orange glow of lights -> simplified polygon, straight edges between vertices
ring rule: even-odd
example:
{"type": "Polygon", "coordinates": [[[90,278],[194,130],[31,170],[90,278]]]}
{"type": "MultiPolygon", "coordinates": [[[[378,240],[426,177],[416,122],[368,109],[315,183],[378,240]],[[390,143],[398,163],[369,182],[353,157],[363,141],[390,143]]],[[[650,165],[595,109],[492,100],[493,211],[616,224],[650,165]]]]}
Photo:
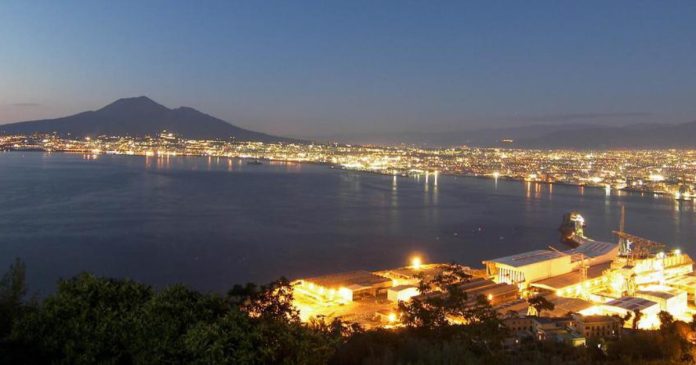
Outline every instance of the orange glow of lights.
{"type": "Polygon", "coordinates": [[[422,261],[421,257],[417,256],[416,256],[411,259],[411,267],[416,270],[418,270],[420,269],[422,265],[422,261]]]}

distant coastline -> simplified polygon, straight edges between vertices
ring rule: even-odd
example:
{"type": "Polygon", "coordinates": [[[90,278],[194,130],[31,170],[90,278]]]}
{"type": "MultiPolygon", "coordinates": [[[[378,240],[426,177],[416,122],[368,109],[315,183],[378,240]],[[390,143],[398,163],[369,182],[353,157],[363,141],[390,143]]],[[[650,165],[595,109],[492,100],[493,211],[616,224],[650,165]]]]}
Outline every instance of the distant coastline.
{"type": "MultiPolygon", "coordinates": [[[[304,160],[284,159],[277,159],[265,157],[221,156],[209,156],[201,154],[192,154],[180,153],[170,156],[149,156],[146,154],[136,154],[114,153],[100,152],[99,155],[114,155],[121,156],[166,158],[177,157],[211,157],[233,159],[238,159],[246,161],[255,160],[267,162],[286,162],[290,163],[322,166],[334,169],[344,170],[348,172],[372,175],[405,177],[414,176],[423,176],[423,174],[397,174],[379,171],[346,167],[342,165],[328,162],[304,160]]],[[[607,189],[600,186],[580,184],[560,181],[530,181],[509,176],[494,177],[482,174],[438,172],[440,176],[473,178],[487,180],[498,180],[523,183],[530,183],[546,185],[555,185],[602,190],[607,189]]],[[[70,154],[93,155],[92,151],[86,150],[82,151],[56,150],[49,151],[41,148],[30,148],[28,149],[10,149],[0,150],[0,152],[26,152],[49,153],[61,153],[70,154]]],[[[628,188],[620,189],[612,188],[611,191],[618,191],[628,193],[651,194],[663,197],[669,197],[674,195],[667,192],[661,191],[643,190],[628,188]]],[[[685,199],[674,199],[683,201],[685,199]]]]}

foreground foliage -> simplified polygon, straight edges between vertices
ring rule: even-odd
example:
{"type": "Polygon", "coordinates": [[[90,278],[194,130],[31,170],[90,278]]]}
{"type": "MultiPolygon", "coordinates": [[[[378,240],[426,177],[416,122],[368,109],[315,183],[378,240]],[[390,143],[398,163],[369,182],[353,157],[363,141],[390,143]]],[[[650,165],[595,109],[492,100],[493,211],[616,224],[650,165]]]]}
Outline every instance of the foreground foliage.
{"type": "Polygon", "coordinates": [[[178,284],[157,292],[150,287],[130,280],[114,280],[83,274],[60,282],[55,293],[40,301],[26,299],[25,265],[18,260],[0,280],[0,364],[420,364],[679,364],[694,363],[694,346],[685,340],[695,327],[666,317],[660,331],[637,331],[613,342],[590,342],[588,347],[576,348],[556,343],[529,341],[515,350],[502,348],[502,340],[507,334],[488,302],[482,298],[468,301],[451,283],[452,275],[461,275],[457,268],[434,280],[447,295],[404,307],[406,326],[396,330],[364,330],[338,321],[327,322],[320,320],[302,324],[292,302],[292,288],[287,280],[281,279],[264,286],[249,284],[232,288],[225,296],[199,293],[178,284]],[[467,319],[468,325],[449,325],[442,317],[454,315],[467,319]]]}

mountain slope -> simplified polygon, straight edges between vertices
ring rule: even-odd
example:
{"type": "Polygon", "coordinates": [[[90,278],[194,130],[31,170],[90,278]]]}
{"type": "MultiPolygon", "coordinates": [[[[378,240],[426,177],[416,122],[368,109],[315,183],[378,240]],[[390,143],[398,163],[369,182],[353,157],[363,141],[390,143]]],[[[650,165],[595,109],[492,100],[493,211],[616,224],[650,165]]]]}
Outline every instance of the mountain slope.
{"type": "Polygon", "coordinates": [[[696,121],[682,124],[638,124],[619,127],[605,127],[595,126],[576,129],[571,132],[567,131],[551,131],[541,136],[521,139],[515,144],[521,147],[544,148],[570,148],[574,149],[607,148],[696,148],[696,142],[696,121]]]}
{"type": "Polygon", "coordinates": [[[54,132],[63,135],[69,134],[77,137],[107,135],[122,136],[154,136],[166,130],[188,138],[199,139],[226,139],[233,138],[244,141],[260,141],[265,142],[292,141],[292,139],[273,136],[240,128],[215,117],[200,112],[192,108],[184,107],[170,109],[144,96],[120,99],[96,111],[89,111],[61,118],[22,122],[0,125],[0,133],[11,134],[49,133],[54,132]]]}
{"type": "Polygon", "coordinates": [[[343,135],[321,138],[322,140],[361,144],[384,144],[388,145],[407,144],[440,147],[459,146],[464,145],[486,147],[556,148],[583,149],[632,148],[696,148],[696,121],[687,123],[677,124],[654,123],[650,124],[634,124],[622,126],[604,126],[596,124],[573,124],[545,125],[541,124],[518,127],[487,128],[483,129],[442,132],[393,132],[381,134],[343,135]],[[500,143],[504,139],[512,139],[514,143],[500,143]]]}

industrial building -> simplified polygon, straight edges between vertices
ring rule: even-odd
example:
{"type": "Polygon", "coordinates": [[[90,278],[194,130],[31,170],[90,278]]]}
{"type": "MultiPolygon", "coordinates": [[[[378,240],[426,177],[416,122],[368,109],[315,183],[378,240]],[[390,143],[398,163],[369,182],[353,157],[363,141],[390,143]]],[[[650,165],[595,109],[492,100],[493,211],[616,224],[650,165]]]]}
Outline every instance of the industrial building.
{"type": "Polygon", "coordinates": [[[574,330],[586,338],[596,338],[601,337],[605,338],[612,337],[616,337],[620,336],[622,330],[620,320],[614,316],[604,315],[590,315],[586,316],[580,315],[573,315],[573,320],[574,330]]]}
{"type": "Polygon", "coordinates": [[[571,260],[571,256],[560,252],[548,250],[537,250],[528,252],[499,258],[484,262],[488,274],[498,283],[516,284],[525,287],[532,282],[568,273],[572,270],[571,260]]]}
{"type": "Polygon", "coordinates": [[[295,287],[315,296],[320,299],[331,300],[337,300],[343,302],[348,302],[369,296],[374,297],[381,293],[386,293],[386,290],[392,286],[392,280],[372,273],[368,271],[356,271],[344,273],[333,274],[304,279],[297,282],[295,287]]]}
{"type": "MultiPolygon", "coordinates": [[[[496,282],[501,282],[520,285],[525,288],[531,284],[545,279],[554,278],[575,272],[579,273],[585,268],[593,268],[594,273],[605,265],[613,261],[617,257],[618,249],[617,244],[591,240],[583,237],[575,238],[581,244],[577,247],[568,251],[548,250],[537,250],[505,257],[484,261],[488,275],[492,276],[496,282]]],[[[567,285],[559,282],[555,284],[559,290],[578,282],[570,283],[576,280],[570,275],[564,279],[567,285]]]]}
{"type": "Polygon", "coordinates": [[[397,303],[400,301],[407,301],[411,298],[420,294],[418,287],[411,285],[400,285],[392,287],[387,290],[387,299],[393,302],[397,303]]]}
{"type": "Polygon", "coordinates": [[[643,298],[626,296],[592,307],[579,313],[585,316],[600,315],[616,315],[623,317],[630,313],[631,319],[625,324],[632,326],[635,319],[635,313],[639,311],[642,315],[638,327],[647,329],[659,326],[658,314],[661,310],[658,303],[643,298]]]}
{"type": "MultiPolygon", "coordinates": [[[[542,295],[556,306],[545,315],[560,318],[570,312],[590,316],[584,320],[575,320],[578,331],[585,337],[616,332],[613,320],[606,319],[606,315],[617,315],[626,318],[641,312],[638,328],[654,328],[659,326],[658,313],[665,310],[677,319],[690,320],[696,309],[696,276],[693,271],[693,260],[678,249],[668,251],[663,244],[625,233],[622,228],[615,234],[620,238],[618,243],[595,241],[584,236],[584,218],[575,212],[563,226],[565,241],[575,247],[562,251],[550,247],[484,261],[485,268],[481,270],[465,268],[470,278],[461,280],[457,285],[467,296],[469,305],[482,296],[501,314],[525,314],[529,307],[526,298],[532,295],[542,295]]],[[[447,270],[447,265],[422,263],[418,257],[409,266],[375,272],[361,271],[310,278],[296,281],[296,288],[303,301],[305,312],[320,315],[340,313],[362,319],[375,317],[377,311],[383,314],[379,318],[393,318],[400,302],[445,294],[438,287],[425,294],[420,293],[419,285],[430,281],[447,270]],[[350,303],[351,307],[336,307],[350,303]]],[[[556,331],[540,322],[531,327],[543,329],[545,335],[556,331]]],[[[513,321],[513,328],[530,328],[527,324],[522,325],[513,321]]],[[[632,326],[633,318],[624,325],[632,326]]]]}

